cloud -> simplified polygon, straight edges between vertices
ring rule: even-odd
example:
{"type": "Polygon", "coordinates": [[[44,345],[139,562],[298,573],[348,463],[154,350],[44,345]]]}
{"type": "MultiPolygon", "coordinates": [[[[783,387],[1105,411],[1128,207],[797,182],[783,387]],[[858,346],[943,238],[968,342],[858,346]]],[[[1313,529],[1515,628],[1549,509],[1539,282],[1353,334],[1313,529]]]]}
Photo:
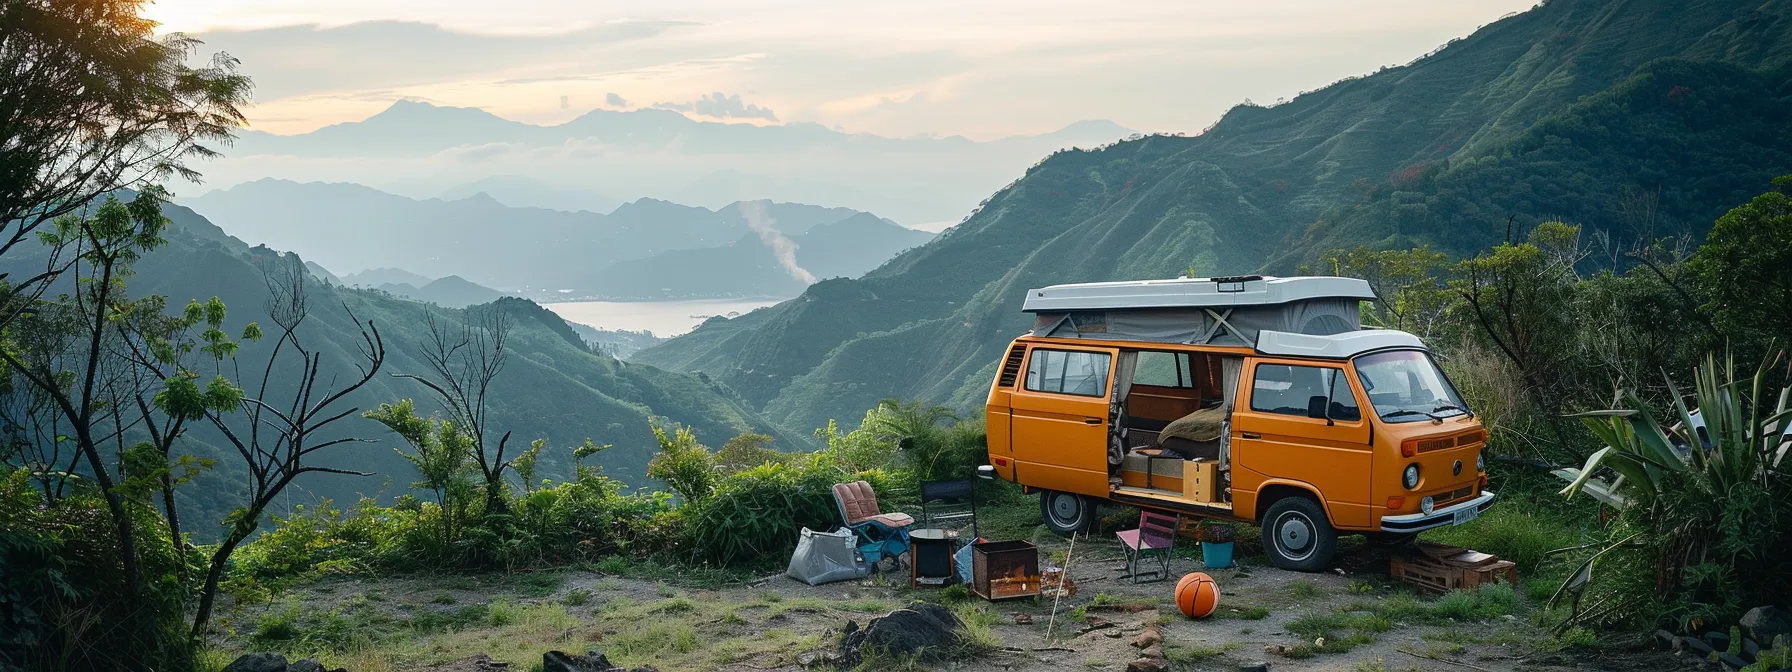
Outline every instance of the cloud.
{"type": "Polygon", "coordinates": [[[686,112],[693,112],[698,115],[719,118],[762,119],[772,121],[779,121],[772,109],[745,103],[738,94],[730,95],[718,92],[701,96],[698,100],[684,103],[660,102],[652,104],[653,108],[686,112]]]}
{"type": "Polygon", "coordinates": [[[618,94],[613,92],[610,92],[605,94],[605,104],[613,107],[624,108],[629,106],[628,101],[618,94]]]}
{"type": "Polygon", "coordinates": [[[244,30],[217,30],[194,35],[205,43],[198,50],[202,56],[221,51],[240,59],[243,71],[254,77],[257,99],[264,101],[309,94],[376,88],[387,89],[425,83],[458,80],[483,72],[496,72],[571,57],[612,46],[644,41],[693,24],[682,21],[638,21],[614,22],[549,34],[483,34],[463,32],[428,23],[384,20],[333,26],[307,24],[244,30]]]}

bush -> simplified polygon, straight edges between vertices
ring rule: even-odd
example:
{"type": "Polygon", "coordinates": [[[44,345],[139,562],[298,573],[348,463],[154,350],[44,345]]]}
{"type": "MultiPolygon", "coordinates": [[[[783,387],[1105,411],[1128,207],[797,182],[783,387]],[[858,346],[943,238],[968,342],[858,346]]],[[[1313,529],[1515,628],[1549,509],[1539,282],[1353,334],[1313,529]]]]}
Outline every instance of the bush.
{"type": "Polygon", "coordinates": [[[135,526],[141,588],[138,599],[130,600],[112,520],[102,496],[81,484],[64,497],[47,503],[25,469],[0,470],[0,670],[14,666],[30,669],[189,669],[193,653],[186,636],[186,599],[194,585],[189,580],[200,572],[196,559],[175,550],[165,531],[165,524],[153,509],[134,501],[125,502],[135,526]]]}
{"type": "Polygon", "coordinates": [[[723,479],[710,497],[687,509],[687,539],[698,556],[721,565],[751,558],[783,560],[793,548],[802,528],[835,529],[842,525],[832,492],[832,486],[845,480],[869,480],[875,489],[889,479],[881,472],[872,471],[850,474],[834,463],[825,452],[796,457],[788,463],[772,463],[750,468],[723,479]]]}

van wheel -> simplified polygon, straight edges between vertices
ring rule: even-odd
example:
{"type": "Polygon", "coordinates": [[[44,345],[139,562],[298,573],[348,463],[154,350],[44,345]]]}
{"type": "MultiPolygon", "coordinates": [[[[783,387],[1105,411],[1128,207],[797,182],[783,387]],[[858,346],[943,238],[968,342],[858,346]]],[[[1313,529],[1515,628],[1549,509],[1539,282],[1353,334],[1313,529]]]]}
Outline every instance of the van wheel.
{"type": "Polygon", "coordinates": [[[1290,496],[1277,501],[1262,518],[1262,535],[1266,552],[1274,565],[1284,569],[1307,572],[1321,571],[1329,564],[1335,551],[1336,531],[1331,527],[1323,510],[1317,502],[1302,496],[1290,496]]]}
{"type": "Polygon", "coordinates": [[[1077,532],[1086,531],[1094,520],[1094,504],[1086,497],[1073,493],[1045,490],[1040,493],[1041,514],[1046,526],[1055,533],[1067,536],[1077,532]]]}

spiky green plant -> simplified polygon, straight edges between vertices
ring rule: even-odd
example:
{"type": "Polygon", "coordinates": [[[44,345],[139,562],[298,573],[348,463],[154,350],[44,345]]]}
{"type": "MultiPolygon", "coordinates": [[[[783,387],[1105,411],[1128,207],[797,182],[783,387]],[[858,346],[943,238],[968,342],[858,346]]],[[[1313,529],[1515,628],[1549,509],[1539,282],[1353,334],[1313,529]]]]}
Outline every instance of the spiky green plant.
{"type": "Polygon", "coordinates": [[[1674,381],[1668,380],[1674,425],[1664,427],[1648,404],[1633,393],[1623,396],[1625,408],[1579,414],[1587,426],[1606,446],[1591,454],[1583,466],[1555,472],[1570,483],[1561,492],[1570,497],[1583,491],[1621,510],[1621,526],[1612,529],[1611,542],[1582,548],[1594,550],[1560,587],[1550,604],[1572,595],[1574,608],[1560,628],[1628,609],[1635,612],[1654,602],[1657,617],[1687,624],[1733,616],[1738,609],[1772,594],[1783,581],[1754,576],[1749,567],[1772,561],[1792,540],[1783,523],[1792,523],[1792,495],[1788,490],[1784,459],[1792,442],[1786,430],[1792,407],[1792,387],[1782,388],[1772,400],[1767,389],[1779,356],[1769,356],[1750,379],[1738,379],[1733,358],[1727,357],[1721,369],[1713,355],[1694,371],[1693,397],[1697,416],[1674,381]],[[1633,581],[1629,595],[1607,595],[1583,613],[1580,608],[1582,594],[1592,584],[1594,565],[1607,557],[1637,557],[1624,549],[1646,549],[1646,564],[1629,566],[1633,572],[1652,564],[1654,581],[1633,581]],[[1637,588],[1652,582],[1653,592],[1637,588]],[[1616,477],[1602,477],[1608,468],[1616,477]]]}
{"type": "Polygon", "coordinates": [[[1786,433],[1785,420],[1792,412],[1792,386],[1780,390],[1776,405],[1765,405],[1762,392],[1778,355],[1767,358],[1750,379],[1738,381],[1733,357],[1727,357],[1721,371],[1713,355],[1707,355],[1705,366],[1695,368],[1693,396],[1700,416],[1696,420],[1672,378],[1667,380],[1677,424],[1664,428],[1648,405],[1631,392],[1623,397],[1628,408],[1579,413],[1586,425],[1607,446],[1591,454],[1583,467],[1563,469],[1556,473],[1571,481],[1561,492],[1571,497],[1587,487],[1601,467],[1611,468],[1619,477],[1600,483],[1609,503],[1649,505],[1665,488],[1674,487],[1668,479],[1686,478],[1702,494],[1722,499],[1745,483],[1767,488],[1770,473],[1780,467],[1791,444],[1786,433]],[[1696,430],[1703,424],[1704,436],[1696,430]]]}

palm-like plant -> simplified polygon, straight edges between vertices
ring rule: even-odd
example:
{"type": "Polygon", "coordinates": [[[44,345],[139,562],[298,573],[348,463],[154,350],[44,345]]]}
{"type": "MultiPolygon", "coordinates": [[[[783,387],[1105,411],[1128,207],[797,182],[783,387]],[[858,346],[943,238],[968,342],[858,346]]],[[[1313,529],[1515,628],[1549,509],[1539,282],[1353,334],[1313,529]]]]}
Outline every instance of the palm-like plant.
{"type": "MultiPolygon", "coordinates": [[[[1768,357],[1750,379],[1739,380],[1729,356],[1720,369],[1714,356],[1708,355],[1704,365],[1695,369],[1692,396],[1697,409],[1688,409],[1685,395],[1668,379],[1675,424],[1665,427],[1646,403],[1632,392],[1623,396],[1624,408],[1578,414],[1605,446],[1591,455],[1582,467],[1560,469],[1554,473],[1570,482],[1561,492],[1569,497],[1584,492],[1627,513],[1625,519],[1639,524],[1621,540],[1604,545],[1572,572],[1550,603],[1572,594],[1575,609],[1560,628],[1603,612],[1598,605],[1584,614],[1579,609],[1581,593],[1590,585],[1595,563],[1619,547],[1653,547],[1658,591],[1666,592],[1703,581],[1695,568],[1704,568],[1706,576],[1729,581],[1741,563],[1780,543],[1770,531],[1778,529],[1775,489],[1786,487],[1782,466],[1792,442],[1787,426],[1792,415],[1792,385],[1781,389],[1770,405],[1764,392],[1779,355],[1768,357]],[[1723,529],[1740,523],[1732,514],[1745,509],[1760,533],[1723,529]]],[[[1707,604],[1687,611],[1702,613],[1722,611],[1728,606],[1707,604]]],[[[1608,613],[1624,601],[1601,601],[1608,613]]]]}
{"type": "Polygon", "coordinates": [[[1785,422],[1792,413],[1792,385],[1780,390],[1775,405],[1765,405],[1762,391],[1778,355],[1767,358],[1750,379],[1742,381],[1736,379],[1734,360],[1727,356],[1721,375],[1714,356],[1707,355],[1705,366],[1695,368],[1693,396],[1698,407],[1690,411],[1683,395],[1670,378],[1667,382],[1677,423],[1665,428],[1645,403],[1632,392],[1623,397],[1628,408],[1579,413],[1588,428],[1607,446],[1590,455],[1583,467],[1561,469],[1555,473],[1571,482],[1561,492],[1571,497],[1582,490],[1620,508],[1634,504],[1649,505],[1667,487],[1669,478],[1685,478],[1704,495],[1719,499],[1730,495],[1739,485],[1747,483],[1768,489],[1770,473],[1780,468],[1792,443],[1785,422]],[[1611,481],[1594,477],[1603,466],[1618,474],[1611,481]]]}

